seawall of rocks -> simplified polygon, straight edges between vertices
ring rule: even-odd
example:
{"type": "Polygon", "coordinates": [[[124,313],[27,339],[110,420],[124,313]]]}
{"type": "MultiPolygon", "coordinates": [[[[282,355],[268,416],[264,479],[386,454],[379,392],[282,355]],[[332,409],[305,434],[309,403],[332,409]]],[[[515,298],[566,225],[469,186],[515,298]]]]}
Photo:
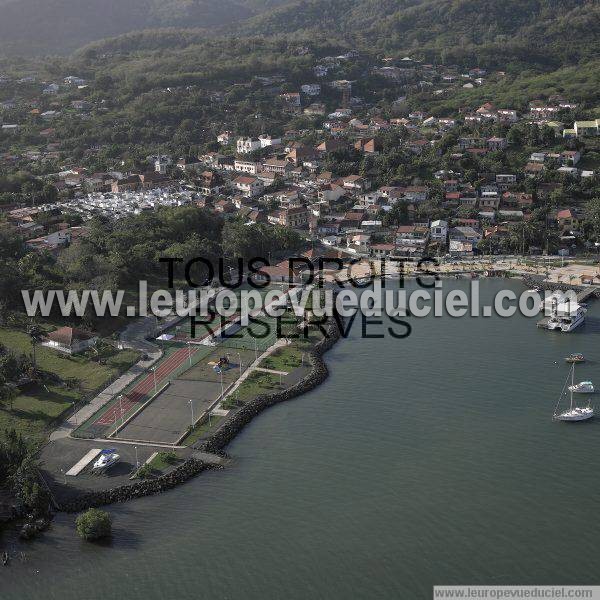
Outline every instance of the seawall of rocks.
{"type": "MultiPolygon", "coordinates": [[[[340,339],[339,327],[332,321],[327,328],[328,335],[307,355],[312,367],[310,372],[299,382],[283,391],[269,395],[261,395],[247,403],[229,418],[208,438],[197,445],[195,449],[213,453],[222,453],[223,449],[254,417],[267,408],[281,402],[295,398],[315,388],[328,377],[328,369],[321,356],[327,351],[340,339]]],[[[71,513],[119,502],[123,502],[140,497],[161,493],[185,482],[205,470],[222,467],[208,464],[193,457],[188,459],[178,467],[169,473],[153,479],[140,481],[108,490],[90,492],[63,503],[59,507],[61,511],[71,513]]]]}
{"type": "Polygon", "coordinates": [[[217,467],[193,458],[189,458],[177,468],[169,473],[154,479],[142,480],[135,483],[107,490],[96,491],[87,493],[60,505],[61,511],[70,513],[119,502],[123,502],[140,497],[157,494],[172,488],[186,481],[205,470],[217,467]]]}
{"type": "Polygon", "coordinates": [[[268,395],[261,395],[250,401],[241,408],[208,438],[197,445],[197,449],[207,452],[218,453],[255,417],[267,408],[279,403],[295,398],[315,388],[328,377],[328,369],[322,358],[323,354],[328,350],[339,340],[340,334],[338,326],[333,322],[329,325],[327,337],[317,344],[309,354],[309,360],[312,365],[311,371],[299,382],[283,391],[268,395]]]}

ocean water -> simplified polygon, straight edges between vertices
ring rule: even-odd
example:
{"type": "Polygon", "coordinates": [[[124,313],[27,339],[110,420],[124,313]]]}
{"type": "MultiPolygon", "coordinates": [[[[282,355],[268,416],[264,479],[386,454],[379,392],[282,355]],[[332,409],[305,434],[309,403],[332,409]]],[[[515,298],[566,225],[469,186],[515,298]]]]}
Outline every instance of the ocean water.
{"type": "MultiPolygon", "coordinates": [[[[100,546],[79,541],[74,530],[74,515],[58,515],[41,541],[21,546],[7,533],[0,540],[0,549],[24,550],[27,558],[0,569],[0,600],[201,599],[256,600],[287,599],[431,599],[434,584],[599,584],[600,418],[580,424],[555,423],[550,418],[569,368],[562,359],[571,352],[582,352],[592,359],[578,369],[578,378],[600,381],[600,302],[592,303],[585,327],[570,335],[537,330],[534,318],[412,318],[413,332],[407,339],[362,339],[360,323],[325,356],[332,374],[322,386],[305,396],[270,409],[255,419],[227,449],[234,462],[224,471],[207,473],[166,494],[108,508],[114,517],[113,543],[100,546]]],[[[481,295],[485,302],[500,288],[523,289],[518,281],[482,280],[481,295]]],[[[467,289],[468,280],[448,280],[444,286],[467,289]]]]}

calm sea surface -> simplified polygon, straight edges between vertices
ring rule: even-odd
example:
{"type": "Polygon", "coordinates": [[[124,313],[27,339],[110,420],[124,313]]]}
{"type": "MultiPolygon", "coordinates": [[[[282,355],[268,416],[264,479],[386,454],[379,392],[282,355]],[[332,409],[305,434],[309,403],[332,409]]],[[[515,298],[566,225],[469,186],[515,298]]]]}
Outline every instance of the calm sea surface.
{"type": "MultiPolygon", "coordinates": [[[[224,471],[205,474],[169,493],[110,508],[115,524],[112,546],[97,546],[81,542],[75,535],[72,515],[59,515],[42,541],[20,547],[5,533],[0,548],[24,548],[28,559],[0,569],[0,600],[98,600],[122,598],[126,600],[417,599],[430,598],[433,584],[600,584],[600,417],[583,424],[553,423],[550,416],[568,370],[562,359],[570,352],[581,351],[593,359],[578,369],[579,378],[600,382],[600,302],[591,305],[587,323],[580,331],[569,336],[537,330],[534,319],[413,318],[414,331],[408,339],[360,339],[360,326],[326,356],[332,376],[313,393],[264,412],[227,449],[235,462],[224,471]]],[[[483,301],[503,286],[522,291],[519,282],[481,281],[483,301]]],[[[466,289],[470,282],[451,280],[444,285],[466,289]]]]}

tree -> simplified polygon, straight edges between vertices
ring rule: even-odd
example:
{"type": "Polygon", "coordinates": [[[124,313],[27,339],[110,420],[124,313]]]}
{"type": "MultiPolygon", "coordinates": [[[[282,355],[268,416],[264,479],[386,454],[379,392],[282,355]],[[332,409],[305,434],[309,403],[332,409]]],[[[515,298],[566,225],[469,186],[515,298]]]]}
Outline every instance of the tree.
{"type": "Polygon", "coordinates": [[[16,398],[17,394],[17,389],[15,385],[10,383],[6,383],[0,386],[0,405],[5,404],[9,406],[9,411],[12,412],[14,399],[16,398]]]}
{"type": "Polygon", "coordinates": [[[84,539],[89,541],[93,541],[107,538],[111,536],[112,528],[112,521],[110,515],[104,511],[92,508],[77,517],[76,522],[76,529],[78,534],[84,539]]]}
{"type": "Polygon", "coordinates": [[[33,366],[35,370],[37,368],[36,357],[36,347],[41,341],[43,337],[43,330],[37,325],[33,324],[28,327],[28,335],[30,336],[32,348],[32,352],[33,366]]]}

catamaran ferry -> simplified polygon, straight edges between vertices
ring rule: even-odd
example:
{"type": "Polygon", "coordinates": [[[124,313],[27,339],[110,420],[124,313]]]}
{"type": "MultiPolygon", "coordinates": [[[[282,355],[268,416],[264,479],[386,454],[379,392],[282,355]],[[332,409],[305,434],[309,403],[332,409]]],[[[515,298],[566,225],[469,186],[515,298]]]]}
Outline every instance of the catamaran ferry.
{"type": "Polygon", "coordinates": [[[579,304],[576,300],[569,298],[562,298],[558,295],[554,294],[546,299],[543,305],[546,314],[550,313],[550,316],[546,324],[546,328],[550,330],[558,330],[566,333],[572,331],[584,323],[587,309],[579,304]]]}

